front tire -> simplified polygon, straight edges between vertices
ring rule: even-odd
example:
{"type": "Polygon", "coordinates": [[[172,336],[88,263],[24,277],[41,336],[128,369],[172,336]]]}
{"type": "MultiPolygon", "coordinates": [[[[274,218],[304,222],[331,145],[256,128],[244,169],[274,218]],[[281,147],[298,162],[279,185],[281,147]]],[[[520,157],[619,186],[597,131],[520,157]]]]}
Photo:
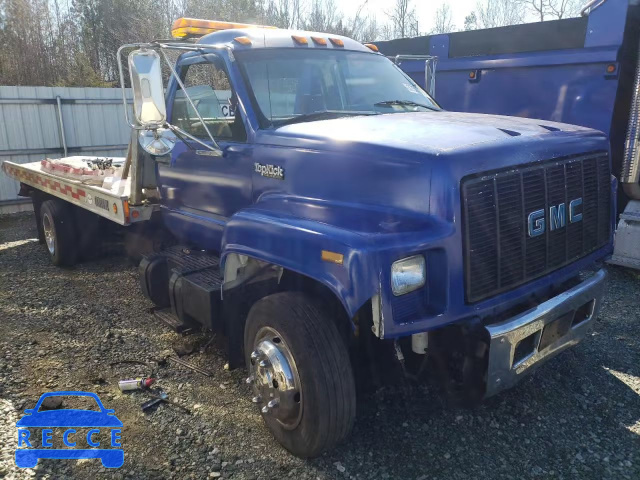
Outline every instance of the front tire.
{"type": "Polygon", "coordinates": [[[77,260],[77,255],[74,220],[71,208],[66,202],[56,199],[43,201],[40,211],[40,217],[45,240],[45,245],[49,253],[52,263],[57,266],[71,266],[75,264],[77,260]]]}
{"type": "Polygon", "coordinates": [[[244,344],[247,367],[250,373],[249,382],[254,385],[254,401],[261,409],[265,423],[281,445],[295,455],[304,458],[315,457],[332,448],[349,434],[355,421],[356,397],[354,377],[346,344],[330,316],[314,303],[313,297],[297,292],[284,292],[268,296],[260,300],[251,308],[246,323],[244,344]]]}

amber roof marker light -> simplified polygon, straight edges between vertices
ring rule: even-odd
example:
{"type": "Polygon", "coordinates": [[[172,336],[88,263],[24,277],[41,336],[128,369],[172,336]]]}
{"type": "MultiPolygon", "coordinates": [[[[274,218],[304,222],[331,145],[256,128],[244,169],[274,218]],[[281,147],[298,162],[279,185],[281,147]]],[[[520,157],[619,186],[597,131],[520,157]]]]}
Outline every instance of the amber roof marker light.
{"type": "Polygon", "coordinates": [[[252,43],[250,38],[246,36],[238,36],[240,37],[235,37],[234,40],[235,41],[243,45],[251,45],[252,43]]]}
{"type": "Polygon", "coordinates": [[[308,45],[308,41],[306,37],[302,36],[295,35],[291,35],[291,37],[294,41],[296,44],[303,45],[308,45]]]}

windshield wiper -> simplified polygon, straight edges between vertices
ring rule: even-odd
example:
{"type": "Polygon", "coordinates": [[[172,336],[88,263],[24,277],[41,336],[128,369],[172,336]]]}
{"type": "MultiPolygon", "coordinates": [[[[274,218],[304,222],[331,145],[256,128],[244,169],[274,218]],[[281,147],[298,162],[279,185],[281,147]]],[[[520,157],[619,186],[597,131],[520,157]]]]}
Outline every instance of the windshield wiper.
{"type": "Polygon", "coordinates": [[[435,111],[439,110],[437,108],[409,100],[386,100],[388,101],[383,101],[375,103],[374,106],[391,106],[395,105],[404,106],[409,106],[420,107],[435,111]]]}
{"type": "Polygon", "coordinates": [[[332,110],[323,110],[305,114],[301,114],[284,120],[273,122],[276,127],[292,124],[333,118],[337,118],[341,116],[373,115],[379,112],[367,111],[354,111],[332,110]]]}

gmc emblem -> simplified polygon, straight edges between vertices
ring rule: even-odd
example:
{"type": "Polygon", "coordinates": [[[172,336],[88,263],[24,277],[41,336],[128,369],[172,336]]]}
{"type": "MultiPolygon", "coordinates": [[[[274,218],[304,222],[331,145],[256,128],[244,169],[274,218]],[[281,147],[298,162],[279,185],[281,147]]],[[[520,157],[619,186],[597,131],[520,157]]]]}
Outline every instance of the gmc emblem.
{"type": "MultiPolygon", "coordinates": [[[[545,209],[539,209],[528,214],[528,237],[535,237],[543,234],[546,229],[545,209]]],[[[549,217],[550,231],[565,227],[567,222],[566,206],[564,202],[559,204],[549,207],[549,217]]],[[[583,216],[578,210],[583,203],[582,198],[577,198],[569,201],[569,223],[575,223],[581,221],[583,216]]]]}

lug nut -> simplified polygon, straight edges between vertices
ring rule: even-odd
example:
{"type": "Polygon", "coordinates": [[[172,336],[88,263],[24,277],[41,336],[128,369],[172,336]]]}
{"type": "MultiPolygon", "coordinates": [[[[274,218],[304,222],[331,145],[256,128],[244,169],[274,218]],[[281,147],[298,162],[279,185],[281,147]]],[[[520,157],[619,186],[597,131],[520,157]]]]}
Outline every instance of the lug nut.
{"type": "Polygon", "coordinates": [[[250,358],[254,361],[258,360],[260,356],[260,352],[257,350],[256,350],[252,352],[250,358]]]}
{"type": "Polygon", "coordinates": [[[270,410],[268,406],[264,406],[263,408],[262,406],[261,412],[265,414],[267,414],[269,411],[270,410]]]}
{"type": "Polygon", "coordinates": [[[249,384],[253,383],[255,379],[253,375],[250,376],[245,379],[247,380],[245,380],[247,384],[249,384]]]}
{"type": "Polygon", "coordinates": [[[269,401],[267,405],[268,408],[273,408],[278,406],[279,404],[279,400],[277,399],[273,399],[269,401]]]}
{"type": "Polygon", "coordinates": [[[259,366],[263,368],[266,368],[268,366],[268,362],[266,360],[262,360],[259,362],[259,366]]]}
{"type": "Polygon", "coordinates": [[[261,403],[262,401],[262,397],[260,395],[252,397],[252,402],[255,403],[261,403]]]}

